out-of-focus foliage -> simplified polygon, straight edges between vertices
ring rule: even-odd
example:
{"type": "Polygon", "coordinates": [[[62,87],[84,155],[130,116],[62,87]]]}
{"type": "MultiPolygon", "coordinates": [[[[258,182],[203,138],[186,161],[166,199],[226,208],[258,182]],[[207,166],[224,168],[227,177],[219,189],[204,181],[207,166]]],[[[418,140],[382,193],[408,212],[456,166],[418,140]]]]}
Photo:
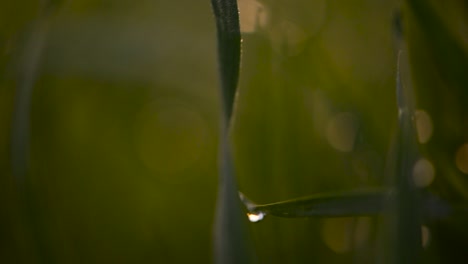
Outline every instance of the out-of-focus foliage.
{"type": "MultiPolygon", "coordinates": [[[[241,1],[241,18],[244,33],[243,44],[243,63],[241,69],[241,84],[234,126],[234,136],[240,179],[240,187],[246,196],[261,204],[332,191],[349,190],[355,188],[382,186],[384,182],[384,165],[391,136],[396,124],[395,76],[396,54],[394,50],[391,23],[396,4],[392,1],[361,1],[241,1]],[[242,15],[247,13],[258,17],[248,20],[242,15]]],[[[333,219],[283,219],[271,217],[253,226],[261,262],[268,263],[349,262],[351,258],[359,262],[372,262],[377,244],[371,239],[375,234],[376,219],[372,217],[333,219]],[[358,225],[363,234],[349,235],[358,225]]]]}
{"type": "MultiPolygon", "coordinates": [[[[406,6],[408,46],[417,104],[419,111],[416,123],[420,129],[419,138],[428,137],[421,145],[422,158],[427,162],[424,170],[431,171],[433,183],[429,187],[431,192],[453,204],[462,204],[466,206],[468,202],[467,153],[468,129],[467,123],[468,107],[466,103],[468,99],[468,6],[466,1],[418,1],[410,0],[406,6]]],[[[425,260],[437,262],[456,262],[467,257],[465,249],[467,244],[468,231],[465,212],[463,216],[453,216],[442,220],[429,223],[433,243],[432,248],[427,254],[425,260]]]]}
{"type": "MultiPolygon", "coordinates": [[[[216,62],[215,27],[209,1],[171,1],[87,0],[51,1],[58,7],[50,16],[50,24],[32,95],[29,166],[24,188],[20,188],[11,171],[11,126],[21,58],[28,32],[43,13],[45,0],[21,0],[0,2],[0,198],[0,263],[208,263],[212,261],[212,228],[216,193],[219,95],[216,62]],[[25,188],[30,202],[24,207],[25,188]]],[[[264,204],[320,193],[384,186],[390,181],[386,165],[397,124],[398,115],[395,92],[396,56],[401,45],[392,28],[395,11],[401,8],[403,27],[416,103],[415,122],[420,153],[411,173],[416,186],[454,205],[467,204],[468,148],[466,99],[466,69],[443,56],[455,44],[461,51],[460,63],[466,65],[468,22],[465,1],[416,1],[430,7],[419,17],[405,1],[377,0],[239,0],[243,48],[239,90],[231,133],[240,190],[253,201],[264,204]]],[[[372,263],[388,254],[385,237],[381,238],[382,217],[307,218],[287,219],[268,216],[260,222],[250,225],[260,263],[372,263]]],[[[421,223],[422,260],[426,263],[454,262],[465,257],[468,228],[464,217],[450,217],[421,223]]]]}
{"type": "MultiPolygon", "coordinates": [[[[399,148],[399,153],[414,152],[409,145],[391,146],[411,139],[392,141],[397,129],[396,120],[398,116],[395,94],[398,50],[404,48],[410,67],[403,67],[405,89],[413,90],[416,109],[412,118],[421,151],[408,163],[407,174],[418,188],[458,204],[466,204],[466,197],[451,198],[454,190],[466,188],[464,171],[466,160],[464,143],[467,133],[464,129],[463,98],[457,96],[467,84],[464,79],[452,79],[461,90],[446,89],[438,80],[443,73],[464,78],[467,45],[466,38],[466,5],[461,2],[449,4],[435,4],[422,1],[406,1],[420,4],[415,12],[405,1],[351,1],[240,1],[242,25],[244,35],[240,93],[234,131],[242,192],[253,201],[263,204],[329,191],[348,190],[366,186],[379,186],[389,184],[400,170],[390,166],[401,166],[402,162],[394,161],[392,149],[399,148]],[[450,130],[449,126],[455,129],[463,139],[458,140],[459,152],[441,150],[427,151],[426,147],[437,144],[444,149],[447,145],[436,138],[450,130]],[[430,112],[425,104],[425,97],[437,101],[444,97],[458,98],[445,103],[441,102],[430,112]],[[454,44],[461,48],[462,56],[452,61],[444,56],[454,44]],[[396,14],[402,13],[403,37],[392,26],[396,14]],[[442,113],[451,108],[460,119],[454,120],[442,113]],[[432,156],[449,153],[447,162],[432,156]],[[437,123],[433,114],[442,116],[437,123]],[[443,195],[440,188],[452,195],[443,195]],[[416,11],[424,17],[415,18],[416,11]],[[454,176],[443,173],[451,170],[454,176]]],[[[315,219],[283,219],[270,217],[252,226],[261,259],[264,263],[280,262],[302,262],[347,263],[351,260],[361,263],[374,263],[378,261],[392,261],[386,257],[396,253],[389,242],[389,223],[384,216],[379,218],[315,219]]],[[[423,220],[421,224],[420,240],[424,249],[420,257],[423,262],[436,263],[444,259],[462,255],[466,229],[459,224],[466,216],[452,215],[444,220],[410,219],[406,223],[423,220]],[[457,241],[452,253],[448,239],[453,236],[457,241]]],[[[398,221],[417,216],[417,212],[406,211],[398,221]]],[[[416,201],[401,201],[402,206],[416,201]]],[[[406,241],[403,236],[398,242],[406,241]]]]}
{"type": "Polygon", "coordinates": [[[0,228],[0,263],[207,263],[211,262],[212,232],[217,174],[216,150],[218,127],[218,105],[214,28],[209,2],[177,1],[64,1],[50,17],[51,23],[32,95],[29,170],[25,184],[31,201],[28,209],[22,206],[24,193],[11,174],[10,141],[15,92],[18,81],[17,66],[25,36],[41,14],[42,1],[1,1],[0,6],[0,53],[1,63],[0,86],[0,228]]]}

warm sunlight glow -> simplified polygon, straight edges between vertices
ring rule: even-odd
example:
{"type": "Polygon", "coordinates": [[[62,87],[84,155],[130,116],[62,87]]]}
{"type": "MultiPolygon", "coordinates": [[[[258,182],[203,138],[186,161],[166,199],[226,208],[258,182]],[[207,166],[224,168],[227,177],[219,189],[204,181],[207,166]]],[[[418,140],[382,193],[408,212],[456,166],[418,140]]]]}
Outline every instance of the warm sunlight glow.
{"type": "Polygon", "coordinates": [[[268,16],[267,12],[262,4],[255,0],[239,0],[238,3],[240,24],[241,32],[244,33],[251,33],[256,31],[260,27],[264,27],[267,22],[268,16]]]}
{"type": "Polygon", "coordinates": [[[466,174],[468,174],[468,143],[463,144],[465,145],[460,146],[456,153],[456,155],[455,160],[457,168],[462,172],[466,174]]]}
{"type": "Polygon", "coordinates": [[[422,110],[417,110],[414,117],[415,119],[415,123],[417,131],[418,141],[422,144],[428,142],[432,135],[433,131],[433,125],[432,120],[430,116],[426,111],[422,110]]]}
{"type": "Polygon", "coordinates": [[[330,120],[327,126],[326,132],[326,136],[329,143],[332,147],[340,151],[345,152],[349,152],[353,149],[358,126],[357,118],[351,113],[347,112],[343,112],[336,115],[330,120]]]}
{"type": "Polygon", "coordinates": [[[321,231],[324,242],[330,249],[337,253],[345,253],[350,251],[354,248],[360,248],[367,242],[370,232],[370,219],[367,217],[352,218],[354,217],[344,217],[342,218],[335,218],[325,219],[321,231]]]}
{"type": "Polygon", "coordinates": [[[266,29],[270,37],[271,43],[274,51],[284,56],[296,56],[306,49],[307,45],[309,44],[308,40],[318,34],[326,21],[327,1],[324,0],[308,1],[311,6],[305,10],[297,9],[302,11],[297,14],[292,14],[290,9],[286,8],[276,8],[272,13],[270,21],[267,26],[266,29]]]}
{"type": "Polygon", "coordinates": [[[423,225],[424,226],[421,226],[422,243],[422,247],[425,248],[427,248],[429,246],[430,238],[430,232],[429,228],[423,225]]]}
{"type": "Polygon", "coordinates": [[[431,184],[435,177],[435,170],[431,162],[426,159],[422,158],[415,163],[415,164],[413,168],[413,180],[416,186],[421,188],[429,186],[431,184]]]}
{"type": "Polygon", "coordinates": [[[248,218],[250,222],[258,222],[262,220],[264,218],[265,214],[262,212],[249,212],[251,213],[247,213],[248,218]]]}

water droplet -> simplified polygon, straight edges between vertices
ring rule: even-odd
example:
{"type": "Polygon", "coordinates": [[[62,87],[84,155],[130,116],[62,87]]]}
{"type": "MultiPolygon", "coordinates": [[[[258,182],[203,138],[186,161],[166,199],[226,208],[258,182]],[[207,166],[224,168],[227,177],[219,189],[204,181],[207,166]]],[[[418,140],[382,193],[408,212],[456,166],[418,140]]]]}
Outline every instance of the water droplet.
{"type": "Polygon", "coordinates": [[[262,220],[265,216],[266,214],[262,212],[251,212],[247,213],[247,215],[249,219],[250,222],[258,222],[262,220]]]}

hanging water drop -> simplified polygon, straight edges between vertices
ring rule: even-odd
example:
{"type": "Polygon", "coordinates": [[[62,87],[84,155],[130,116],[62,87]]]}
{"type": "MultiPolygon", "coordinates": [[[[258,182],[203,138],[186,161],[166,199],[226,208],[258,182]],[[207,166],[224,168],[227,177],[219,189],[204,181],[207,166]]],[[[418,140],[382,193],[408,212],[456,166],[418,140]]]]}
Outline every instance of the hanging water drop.
{"type": "Polygon", "coordinates": [[[258,222],[262,220],[265,216],[265,213],[261,212],[251,212],[247,213],[247,215],[249,219],[250,222],[258,222]]]}

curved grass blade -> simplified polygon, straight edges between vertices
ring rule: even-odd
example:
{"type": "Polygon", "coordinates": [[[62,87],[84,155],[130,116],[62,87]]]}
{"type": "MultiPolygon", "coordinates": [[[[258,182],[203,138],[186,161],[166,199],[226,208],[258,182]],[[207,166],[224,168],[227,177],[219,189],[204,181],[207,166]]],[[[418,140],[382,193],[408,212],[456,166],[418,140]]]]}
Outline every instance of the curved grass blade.
{"type": "Polygon", "coordinates": [[[384,212],[393,196],[391,191],[387,189],[362,189],[360,190],[326,193],[295,199],[262,205],[258,205],[250,201],[240,193],[240,195],[249,212],[254,213],[261,213],[278,217],[296,218],[303,217],[338,217],[357,216],[378,214],[384,212]]]}
{"type": "Polygon", "coordinates": [[[241,40],[239,18],[237,4],[236,0],[213,0],[211,1],[216,21],[217,30],[219,65],[221,86],[221,92],[223,100],[223,113],[226,121],[229,121],[232,115],[239,73],[241,45],[241,40]]]}
{"type": "Polygon", "coordinates": [[[216,19],[218,47],[220,81],[221,85],[222,105],[222,115],[220,145],[220,159],[221,163],[215,225],[215,263],[251,263],[255,259],[250,240],[248,236],[247,227],[247,220],[244,215],[240,201],[237,195],[237,187],[235,175],[235,171],[231,154],[231,147],[228,138],[229,126],[233,111],[239,72],[241,42],[239,18],[237,4],[236,0],[211,0],[213,11],[216,19]]]}

